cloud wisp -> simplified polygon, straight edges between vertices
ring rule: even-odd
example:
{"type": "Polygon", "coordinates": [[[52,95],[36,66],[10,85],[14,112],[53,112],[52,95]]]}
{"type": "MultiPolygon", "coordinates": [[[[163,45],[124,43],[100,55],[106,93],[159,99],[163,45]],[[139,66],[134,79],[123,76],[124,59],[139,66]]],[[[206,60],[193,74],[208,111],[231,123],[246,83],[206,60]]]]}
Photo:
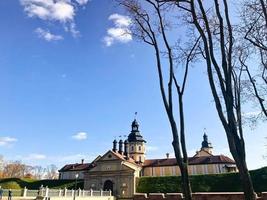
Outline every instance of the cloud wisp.
{"type": "Polygon", "coordinates": [[[16,138],[10,137],[0,137],[0,146],[8,146],[13,144],[18,141],[16,138]]]}
{"type": "Polygon", "coordinates": [[[158,149],[158,147],[156,146],[148,146],[147,145],[146,150],[150,152],[153,151],[157,151],[158,149]]]}
{"type": "Polygon", "coordinates": [[[76,0],[76,1],[79,5],[83,5],[82,6],[87,4],[89,0],[76,0]]]}
{"type": "MultiPolygon", "coordinates": [[[[21,5],[23,6],[24,10],[28,17],[33,18],[37,18],[43,21],[48,21],[54,23],[60,23],[63,27],[64,31],[67,32],[71,33],[73,37],[77,37],[80,34],[76,27],[75,18],[76,15],[79,9],[79,7],[83,6],[83,7],[90,1],[86,0],[20,0],[21,5]]],[[[59,40],[58,38],[63,38],[63,36],[57,37],[50,37],[49,34],[46,34],[48,38],[56,38],[59,40]]],[[[47,41],[51,41],[52,40],[47,40],[46,37],[40,37],[47,41]]],[[[47,29],[47,33],[49,33],[52,35],[47,29]]],[[[55,35],[53,36],[57,36],[59,35],[55,35]]]]}
{"type": "Polygon", "coordinates": [[[86,132],[79,132],[75,134],[71,137],[75,140],[82,141],[82,140],[86,140],[87,138],[88,137],[86,132]]]}
{"type": "Polygon", "coordinates": [[[39,27],[39,28],[36,29],[35,32],[36,33],[38,34],[38,37],[43,39],[49,42],[52,41],[54,41],[63,40],[63,36],[59,35],[57,35],[50,33],[50,31],[49,30],[45,30],[39,27]]]}
{"type": "Polygon", "coordinates": [[[43,154],[33,153],[31,154],[27,155],[29,156],[24,157],[24,160],[30,161],[43,160],[47,159],[47,156],[43,154]]]}
{"type": "Polygon", "coordinates": [[[103,40],[106,46],[108,47],[112,45],[116,42],[125,43],[132,41],[132,34],[130,28],[131,23],[131,19],[127,16],[121,15],[116,13],[111,15],[110,15],[108,19],[114,23],[114,27],[112,27],[107,30],[107,34],[104,38],[103,40]]]}

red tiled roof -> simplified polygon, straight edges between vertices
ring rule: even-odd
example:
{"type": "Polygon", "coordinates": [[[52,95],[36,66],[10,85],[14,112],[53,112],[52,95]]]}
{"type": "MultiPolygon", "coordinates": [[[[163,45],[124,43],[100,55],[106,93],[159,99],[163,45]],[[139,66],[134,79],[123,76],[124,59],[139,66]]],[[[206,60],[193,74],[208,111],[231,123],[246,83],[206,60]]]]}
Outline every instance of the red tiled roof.
{"type": "MultiPolygon", "coordinates": [[[[84,171],[89,170],[95,167],[96,165],[96,163],[95,162],[99,160],[102,157],[97,157],[96,160],[91,163],[87,163],[81,164],[83,163],[69,164],[65,165],[64,167],[59,170],[59,172],[76,171],[84,171]]],[[[129,157],[128,159],[123,155],[122,155],[117,152],[111,151],[113,153],[120,159],[124,161],[126,161],[136,165],[138,165],[133,159],[129,157]]]]}
{"type": "MultiPolygon", "coordinates": [[[[213,155],[211,156],[192,157],[191,157],[187,160],[189,160],[189,165],[208,164],[235,164],[235,161],[234,161],[228,157],[223,155],[213,155]]],[[[156,167],[163,166],[173,166],[177,165],[177,162],[175,158],[168,158],[163,159],[159,159],[145,160],[145,162],[143,165],[143,167],[148,167],[152,166],[156,167]]]]}
{"type": "Polygon", "coordinates": [[[235,161],[228,157],[223,155],[217,155],[215,156],[207,156],[197,157],[193,157],[189,158],[189,163],[190,165],[201,164],[221,164],[219,163],[226,164],[235,164],[235,161]]]}
{"type": "Polygon", "coordinates": [[[83,171],[92,169],[94,166],[94,164],[90,163],[83,163],[85,164],[79,163],[75,163],[77,164],[68,164],[64,166],[64,167],[59,170],[59,172],[74,171],[83,171]]]}

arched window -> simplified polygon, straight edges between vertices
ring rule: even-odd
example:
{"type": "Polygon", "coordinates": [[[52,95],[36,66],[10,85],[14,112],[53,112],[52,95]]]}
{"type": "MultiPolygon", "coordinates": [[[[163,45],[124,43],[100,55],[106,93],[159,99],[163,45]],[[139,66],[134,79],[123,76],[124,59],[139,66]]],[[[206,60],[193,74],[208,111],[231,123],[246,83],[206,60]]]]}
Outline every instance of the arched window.
{"type": "Polygon", "coordinates": [[[139,147],[139,151],[141,151],[142,147],[140,145],[139,147]]]}

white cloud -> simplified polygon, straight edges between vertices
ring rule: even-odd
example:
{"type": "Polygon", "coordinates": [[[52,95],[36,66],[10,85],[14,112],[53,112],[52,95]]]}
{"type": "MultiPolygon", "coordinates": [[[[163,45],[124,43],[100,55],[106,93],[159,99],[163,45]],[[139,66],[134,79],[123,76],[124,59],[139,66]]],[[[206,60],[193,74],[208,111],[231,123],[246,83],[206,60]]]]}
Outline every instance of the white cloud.
{"type": "Polygon", "coordinates": [[[85,132],[79,132],[72,136],[73,139],[78,140],[86,140],[87,138],[87,133],[85,132]]]}
{"type": "Polygon", "coordinates": [[[87,4],[89,0],[76,0],[76,2],[80,5],[86,5],[87,4]]]}
{"type": "Polygon", "coordinates": [[[157,151],[158,149],[158,147],[154,146],[148,146],[147,145],[146,150],[150,152],[153,151],[157,151]]]}
{"type": "Polygon", "coordinates": [[[48,157],[49,160],[53,163],[55,163],[59,165],[65,165],[67,163],[72,163],[79,162],[77,163],[81,162],[82,159],[85,159],[85,162],[88,162],[94,160],[97,156],[96,154],[92,155],[83,154],[79,153],[75,154],[65,155],[59,155],[48,157]]]}
{"type": "Polygon", "coordinates": [[[73,36],[73,37],[77,37],[80,31],[76,30],[75,16],[79,9],[79,6],[83,6],[87,4],[90,0],[20,0],[21,4],[24,8],[24,10],[28,16],[28,17],[35,18],[33,17],[38,18],[45,21],[56,22],[58,22],[62,24],[66,32],[70,32],[73,36]]]}
{"type": "Polygon", "coordinates": [[[74,6],[69,1],[59,0],[56,1],[52,0],[21,0],[21,4],[24,6],[24,10],[30,18],[31,17],[37,17],[43,20],[53,20],[63,22],[71,21],[74,19],[75,13],[74,6]]]}
{"type": "Polygon", "coordinates": [[[108,19],[114,23],[114,27],[110,28],[107,30],[107,34],[104,38],[103,40],[106,46],[110,46],[116,42],[127,43],[131,41],[132,39],[132,35],[130,30],[129,27],[131,24],[131,20],[128,16],[120,15],[116,13],[111,15],[110,15],[108,19]]]}
{"type": "Polygon", "coordinates": [[[17,139],[16,138],[8,137],[0,137],[0,146],[8,146],[14,143],[15,142],[17,142],[17,139]]]}
{"type": "Polygon", "coordinates": [[[47,156],[43,154],[38,154],[34,153],[32,154],[31,154],[25,157],[24,160],[44,160],[48,157],[47,156]]]}
{"type": "Polygon", "coordinates": [[[84,159],[88,157],[87,155],[81,154],[74,154],[72,155],[60,156],[55,159],[59,162],[65,162],[63,163],[67,162],[71,163],[74,162],[81,161],[79,160],[84,159]]]}
{"type": "Polygon", "coordinates": [[[112,20],[117,27],[126,27],[130,26],[131,22],[131,19],[127,16],[121,15],[116,13],[114,14],[113,14],[109,16],[109,20],[112,20]]]}
{"type": "Polygon", "coordinates": [[[51,41],[63,40],[63,36],[59,35],[55,35],[51,33],[50,32],[50,31],[42,29],[43,28],[38,28],[34,31],[38,34],[38,37],[50,42],[51,41]]]}
{"type": "Polygon", "coordinates": [[[76,37],[80,35],[80,33],[76,28],[76,24],[73,22],[71,23],[67,26],[64,27],[64,28],[66,32],[70,32],[74,38],[75,37],[76,37]]]}

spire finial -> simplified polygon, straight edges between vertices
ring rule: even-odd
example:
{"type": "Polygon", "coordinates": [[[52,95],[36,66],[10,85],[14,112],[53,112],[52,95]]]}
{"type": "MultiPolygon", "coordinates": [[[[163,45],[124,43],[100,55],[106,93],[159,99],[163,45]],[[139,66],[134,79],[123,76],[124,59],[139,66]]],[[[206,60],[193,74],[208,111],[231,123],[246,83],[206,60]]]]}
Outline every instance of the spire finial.
{"type": "Polygon", "coordinates": [[[138,112],[135,112],[135,115],[134,120],[138,119],[137,118],[137,116],[138,112]]]}
{"type": "Polygon", "coordinates": [[[204,132],[203,137],[207,137],[207,129],[205,128],[204,127],[203,132],[204,132]]]}

